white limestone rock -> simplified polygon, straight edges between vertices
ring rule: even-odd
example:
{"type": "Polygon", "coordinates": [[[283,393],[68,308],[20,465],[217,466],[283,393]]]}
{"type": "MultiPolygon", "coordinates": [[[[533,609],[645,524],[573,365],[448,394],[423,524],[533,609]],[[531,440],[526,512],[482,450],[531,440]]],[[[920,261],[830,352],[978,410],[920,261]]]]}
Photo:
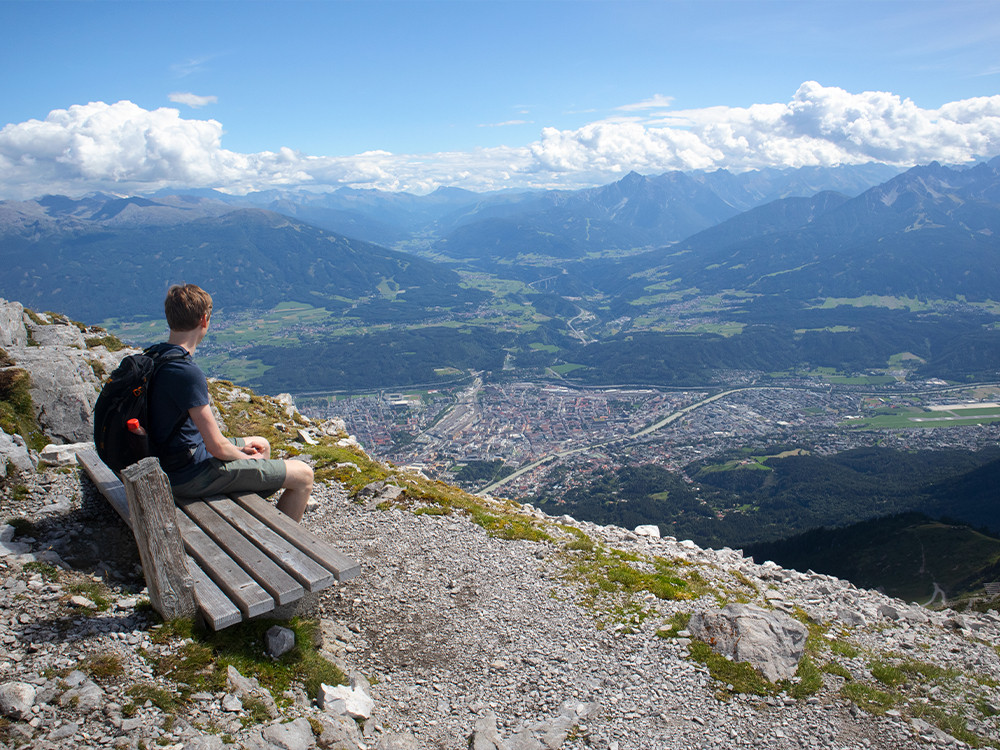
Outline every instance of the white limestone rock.
{"type": "Polygon", "coordinates": [[[0,299],[0,347],[7,349],[12,348],[22,348],[28,345],[27,330],[24,324],[24,308],[20,303],[0,299]]]}
{"type": "Polygon", "coordinates": [[[35,466],[24,440],[20,435],[9,435],[0,428],[0,478],[7,477],[8,464],[12,465],[16,470],[30,473],[35,471],[35,466]]]}
{"type": "Polygon", "coordinates": [[[96,445],[91,441],[89,442],[83,442],[57,445],[55,444],[49,444],[44,447],[39,455],[39,459],[47,464],[57,466],[72,466],[77,465],[77,453],[83,450],[94,450],[96,445]]]}
{"type": "Polygon", "coordinates": [[[28,683],[15,681],[0,685],[0,714],[9,718],[17,720],[26,720],[32,716],[31,708],[34,704],[36,695],[36,688],[28,683]]]}
{"type": "Polygon", "coordinates": [[[365,720],[371,717],[375,704],[373,699],[361,689],[344,686],[330,686],[322,683],[317,699],[317,703],[320,708],[335,715],[346,715],[352,718],[365,720]]]}
{"type": "Polygon", "coordinates": [[[647,525],[638,525],[634,531],[637,536],[659,539],[661,536],[660,530],[658,526],[653,524],[647,525]]]}
{"type": "Polygon", "coordinates": [[[794,677],[799,662],[803,654],[808,631],[804,625],[791,617],[779,612],[768,611],[752,605],[732,603],[721,609],[695,613],[687,626],[694,637],[711,644],[714,650],[736,662],[747,662],[760,671],[765,678],[773,682],[794,677]]]}

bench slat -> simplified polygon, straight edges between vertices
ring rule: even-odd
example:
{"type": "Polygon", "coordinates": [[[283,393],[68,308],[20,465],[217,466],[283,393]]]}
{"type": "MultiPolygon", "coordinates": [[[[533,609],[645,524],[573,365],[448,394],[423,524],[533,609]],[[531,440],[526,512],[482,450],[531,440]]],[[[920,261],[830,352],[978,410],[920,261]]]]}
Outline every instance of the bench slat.
{"type": "Polygon", "coordinates": [[[109,503],[131,529],[131,521],[125,489],[120,479],[100,458],[95,450],[85,449],[77,452],[77,460],[87,473],[98,489],[105,497],[109,503]]]}
{"type": "Polygon", "coordinates": [[[244,536],[224,518],[214,511],[205,499],[177,499],[177,505],[234,560],[272,596],[280,606],[301,598],[305,593],[303,587],[289,575],[266,554],[244,536]]]}
{"type": "Polygon", "coordinates": [[[283,537],[271,530],[268,526],[225,496],[214,496],[206,499],[208,505],[260,548],[310,592],[321,590],[333,584],[335,580],[333,573],[303,553],[283,537]]]}
{"type": "Polygon", "coordinates": [[[273,598],[234,561],[184,513],[177,513],[177,521],[188,552],[197,562],[202,569],[237,606],[247,619],[270,611],[275,607],[273,598]]]}
{"type": "Polygon", "coordinates": [[[199,566],[194,559],[188,556],[187,561],[188,570],[194,581],[194,594],[201,613],[208,625],[215,631],[240,623],[243,618],[239,609],[209,577],[199,566]]]}
{"type": "Polygon", "coordinates": [[[313,559],[332,571],[338,581],[348,580],[360,574],[361,568],[359,564],[338,550],[314,535],[257,495],[252,493],[230,495],[235,502],[258,518],[313,559]]]}

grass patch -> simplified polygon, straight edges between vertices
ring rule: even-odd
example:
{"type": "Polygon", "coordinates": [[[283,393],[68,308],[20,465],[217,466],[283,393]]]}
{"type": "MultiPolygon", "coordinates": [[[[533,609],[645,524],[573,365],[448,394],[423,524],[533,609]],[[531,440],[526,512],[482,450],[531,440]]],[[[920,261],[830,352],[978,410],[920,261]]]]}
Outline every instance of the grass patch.
{"type": "Polygon", "coordinates": [[[116,654],[109,652],[103,654],[91,655],[80,661],[77,668],[87,674],[96,681],[106,683],[111,682],[121,677],[125,673],[121,658],[116,654]]]}
{"type": "Polygon", "coordinates": [[[478,509],[473,509],[471,513],[471,520],[483,528],[492,536],[509,540],[551,541],[552,537],[530,518],[513,515],[498,515],[478,509]]]}
{"type": "Polygon", "coordinates": [[[829,643],[831,652],[837,655],[847,658],[854,658],[860,654],[859,649],[843,639],[835,639],[829,643]]]}
{"type": "Polygon", "coordinates": [[[770,696],[778,694],[780,688],[763,677],[759,672],[746,662],[734,662],[717,653],[705,642],[694,640],[689,646],[689,653],[693,660],[707,667],[712,677],[723,685],[716,697],[724,698],[734,694],[749,694],[763,696],[770,696]]]}
{"type": "Polygon", "coordinates": [[[680,632],[686,630],[691,618],[692,614],[688,612],[675,612],[669,621],[669,627],[665,627],[660,629],[656,632],[656,636],[665,639],[679,637],[680,632]]]}
{"type": "Polygon", "coordinates": [[[821,671],[807,653],[801,659],[796,672],[796,681],[787,686],[788,693],[795,699],[805,699],[817,693],[823,686],[823,681],[821,671]]]}
{"type": "Polygon", "coordinates": [[[833,661],[829,661],[822,667],[822,671],[841,677],[847,681],[853,680],[853,677],[849,671],[842,665],[833,661]]]}
{"type": "MultiPolygon", "coordinates": [[[[184,697],[196,691],[219,691],[225,689],[227,668],[232,666],[245,676],[257,678],[261,685],[276,695],[281,695],[294,683],[301,684],[310,696],[317,696],[321,682],[330,685],[346,684],[346,677],[336,666],[321,656],[317,649],[319,622],[296,617],[289,622],[267,619],[245,622],[218,632],[204,631],[194,628],[189,620],[166,622],[153,637],[155,642],[164,643],[176,638],[195,640],[183,645],[177,653],[154,661],[154,672],[181,685],[184,697]],[[265,636],[268,629],[276,624],[289,628],[295,633],[295,648],[274,660],[266,653],[265,636]]],[[[244,709],[250,710],[244,700],[244,709]]]]}
{"type": "Polygon", "coordinates": [[[869,713],[881,715],[898,704],[902,700],[898,695],[884,691],[873,686],[857,682],[849,682],[842,687],[840,692],[843,697],[869,713]]]}
{"type": "Polygon", "coordinates": [[[85,345],[89,348],[94,348],[101,346],[105,348],[110,352],[116,352],[124,349],[126,345],[116,336],[112,334],[106,334],[104,335],[85,338],[85,345]]]}
{"type": "MultiPolygon", "coordinates": [[[[152,683],[147,682],[136,684],[128,689],[127,693],[132,699],[134,709],[148,701],[167,714],[173,714],[183,705],[184,701],[178,693],[166,689],[152,683]]],[[[132,715],[136,712],[133,708],[132,715]]],[[[123,706],[123,716],[125,711],[123,706]]]]}
{"type": "Polygon", "coordinates": [[[50,583],[59,580],[59,568],[48,563],[39,562],[38,560],[33,560],[24,564],[22,570],[30,575],[35,575],[36,573],[42,577],[42,579],[50,583]]]}
{"type": "Polygon", "coordinates": [[[31,382],[30,374],[25,370],[18,368],[0,369],[0,427],[8,434],[20,434],[31,448],[40,452],[48,442],[35,417],[32,399],[30,394],[31,382]]]}
{"type": "Polygon", "coordinates": [[[948,712],[940,707],[918,704],[911,708],[913,716],[920,718],[933,724],[956,739],[976,748],[984,746],[985,742],[981,737],[968,729],[966,717],[960,714],[948,712]]]}
{"type": "Polygon", "coordinates": [[[80,581],[69,584],[66,589],[69,593],[81,595],[92,601],[96,606],[96,610],[101,612],[106,611],[110,608],[109,592],[103,584],[93,581],[80,581]]]}

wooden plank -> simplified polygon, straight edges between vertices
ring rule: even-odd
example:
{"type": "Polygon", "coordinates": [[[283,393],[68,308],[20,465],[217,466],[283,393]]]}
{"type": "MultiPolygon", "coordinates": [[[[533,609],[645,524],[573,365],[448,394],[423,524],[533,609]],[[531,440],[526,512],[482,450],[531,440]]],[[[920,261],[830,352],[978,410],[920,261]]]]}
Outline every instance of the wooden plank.
{"type": "Polygon", "coordinates": [[[221,495],[206,498],[206,503],[221,516],[264,551],[273,560],[303,585],[310,592],[319,591],[333,584],[336,580],[332,572],[313,560],[298,549],[290,542],[272,530],[265,524],[227,497],[221,495]]]}
{"type": "Polygon", "coordinates": [[[229,495],[234,501],[304,552],[311,558],[333,572],[338,581],[348,580],[360,574],[361,568],[359,564],[279,511],[272,505],[254,493],[229,495]]]}
{"type": "Polygon", "coordinates": [[[235,562],[206,534],[192,520],[182,513],[177,513],[177,521],[187,550],[201,568],[222,591],[240,609],[245,619],[272,611],[275,605],[272,597],[235,562]]]}
{"type": "Polygon", "coordinates": [[[127,496],[123,485],[117,475],[100,459],[95,450],[85,449],[77,453],[77,460],[87,473],[97,488],[105,497],[114,509],[131,529],[131,519],[128,507],[127,496]]]}
{"type": "Polygon", "coordinates": [[[156,458],[148,457],[122,469],[121,479],[125,489],[134,536],[136,541],[151,602],[155,610],[166,620],[192,616],[196,610],[193,579],[187,569],[183,543],[177,521],[183,515],[177,512],[169,483],[156,458]]]}
{"type": "Polygon", "coordinates": [[[197,603],[204,619],[211,629],[217,631],[241,622],[243,618],[239,609],[208,576],[198,565],[193,558],[187,557],[188,568],[194,581],[194,592],[197,603]]]}
{"type": "Polygon", "coordinates": [[[302,585],[287,573],[259,548],[244,536],[225,519],[213,510],[206,500],[198,499],[178,499],[177,504],[189,517],[274,598],[278,605],[283,605],[301,598],[305,593],[302,585]]]}

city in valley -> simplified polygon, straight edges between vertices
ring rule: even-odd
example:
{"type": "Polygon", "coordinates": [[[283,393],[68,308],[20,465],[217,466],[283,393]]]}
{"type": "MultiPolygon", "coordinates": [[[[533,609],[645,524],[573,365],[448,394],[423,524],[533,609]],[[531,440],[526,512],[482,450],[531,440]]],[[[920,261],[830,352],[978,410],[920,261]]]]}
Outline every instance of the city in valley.
{"type": "Polygon", "coordinates": [[[783,446],[824,454],[873,445],[906,449],[933,448],[979,448],[997,443],[1000,435],[1000,388],[997,384],[957,387],[938,381],[887,384],[837,383],[819,377],[793,378],[758,386],[749,377],[733,379],[740,384],[724,388],[669,390],[650,387],[578,387],[557,382],[485,382],[475,374],[464,386],[409,392],[381,392],[361,395],[297,397],[298,408],[311,417],[340,417],[366,450],[379,459],[422,470],[426,475],[479,491],[527,501],[543,491],[551,497],[588,482],[594,472],[625,465],[656,464],[677,472],[691,462],[738,449],[783,446]]]}

